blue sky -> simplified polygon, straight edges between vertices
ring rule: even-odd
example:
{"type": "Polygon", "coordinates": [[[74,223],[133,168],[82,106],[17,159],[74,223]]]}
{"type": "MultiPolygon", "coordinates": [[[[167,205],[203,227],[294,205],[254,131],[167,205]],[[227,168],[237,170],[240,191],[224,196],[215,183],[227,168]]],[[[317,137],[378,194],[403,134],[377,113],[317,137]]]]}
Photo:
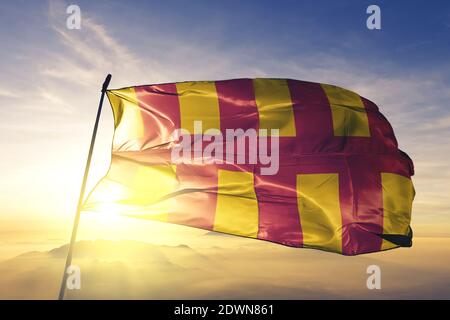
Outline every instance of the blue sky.
{"type": "MultiPolygon", "coordinates": [[[[450,191],[449,138],[450,134],[450,2],[446,1],[141,1],[22,1],[3,3],[0,8],[0,129],[2,150],[7,150],[1,160],[0,209],[14,216],[63,214],[71,218],[76,198],[96,109],[99,88],[107,72],[113,73],[112,87],[128,86],[133,84],[244,77],[286,77],[335,84],[349,88],[374,101],[394,126],[400,145],[415,161],[416,173],[414,180],[417,192],[413,222],[419,224],[419,232],[428,233],[433,224],[439,224],[439,233],[450,225],[450,202],[447,198],[450,191]],[[82,30],[68,30],[65,26],[67,4],[79,4],[82,14],[82,30]],[[381,7],[382,30],[371,31],[366,28],[366,9],[372,3],[381,7]]],[[[106,168],[112,131],[111,114],[106,108],[102,121],[92,182],[99,178],[106,168]]]]}
{"type": "MultiPolygon", "coordinates": [[[[210,41],[218,49],[226,51],[236,47],[265,48],[263,55],[275,55],[279,58],[290,59],[318,53],[326,53],[341,57],[375,71],[388,72],[382,68],[387,65],[397,72],[413,73],[422,70],[439,70],[443,64],[447,64],[450,51],[450,3],[446,1],[324,1],[283,1],[277,2],[261,0],[245,1],[212,1],[198,0],[187,3],[183,1],[102,1],[75,1],[85,14],[93,17],[128,45],[138,50],[145,47],[154,36],[176,41],[182,36],[184,40],[201,45],[210,41]],[[366,9],[369,4],[378,4],[382,10],[382,30],[372,32],[365,27],[366,9]]],[[[50,24],[46,23],[49,1],[19,1],[2,4],[0,15],[3,27],[0,31],[3,49],[1,55],[7,62],[19,52],[27,50],[27,45],[50,47],[57,45],[49,34],[50,24]]],[[[65,6],[61,5],[57,19],[62,21],[67,17],[64,13],[65,6]]]]}

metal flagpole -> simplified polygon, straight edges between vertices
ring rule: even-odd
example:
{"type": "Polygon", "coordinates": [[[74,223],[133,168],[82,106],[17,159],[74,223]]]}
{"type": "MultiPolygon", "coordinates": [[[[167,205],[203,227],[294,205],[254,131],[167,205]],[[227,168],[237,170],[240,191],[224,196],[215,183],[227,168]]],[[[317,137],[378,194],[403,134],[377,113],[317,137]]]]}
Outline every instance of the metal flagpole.
{"type": "Polygon", "coordinates": [[[85,191],[87,179],[89,172],[95,141],[104,98],[106,92],[110,82],[112,75],[108,74],[104,82],[102,87],[100,100],[95,123],[93,131],[88,155],[84,174],[79,196],[75,218],[73,226],[71,238],[68,252],[67,256],[62,280],[59,295],[59,300],[63,300],[66,286],[67,276],[68,278],[67,269],[71,265],[74,246],[76,240],[76,236],[80,218],[80,213],[85,191]]]}

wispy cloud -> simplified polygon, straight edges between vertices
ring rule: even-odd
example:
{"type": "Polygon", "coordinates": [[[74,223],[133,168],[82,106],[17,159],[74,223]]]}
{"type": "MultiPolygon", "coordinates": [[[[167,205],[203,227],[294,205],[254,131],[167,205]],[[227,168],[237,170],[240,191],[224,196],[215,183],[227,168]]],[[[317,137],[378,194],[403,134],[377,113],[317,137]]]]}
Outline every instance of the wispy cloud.
{"type": "Polygon", "coordinates": [[[126,66],[127,71],[134,74],[142,72],[141,64],[135,56],[124,46],[110,36],[108,34],[103,26],[97,23],[85,13],[83,13],[82,30],[70,30],[66,28],[63,12],[67,5],[63,2],[57,1],[50,1],[49,6],[48,17],[51,25],[61,44],[63,45],[62,50],[56,53],[49,53],[49,61],[43,67],[41,71],[43,75],[65,81],[70,84],[81,86],[88,88],[99,85],[98,74],[103,76],[108,73],[113,73],[119,68],[126,66]]]}
{"type": "Polygon", "coordinates": [[[15,91],[10,89],[6,89],[0,88],[0,97],[7,98],[17,98],[21,96],[15,91]]]}

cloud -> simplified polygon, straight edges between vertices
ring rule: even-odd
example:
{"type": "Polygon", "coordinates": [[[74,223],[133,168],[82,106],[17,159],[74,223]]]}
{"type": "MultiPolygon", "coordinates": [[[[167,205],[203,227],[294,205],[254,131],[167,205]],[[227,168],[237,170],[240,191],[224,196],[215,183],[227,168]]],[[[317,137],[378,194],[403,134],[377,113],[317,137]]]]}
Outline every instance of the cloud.
{"type": "MultiPolygon", "coordinates": [[[[403,248],[375,254],[347,257],[315,250],[291,248],[250,239],[245,246],[227,248],[223,247],[191,248],[187,246],[174,246],[158,245],[134,241],[78,241],[75,247],[74,263],[81,268],[81,290],[67,291],[67,299],[315,299],[428,299],[432,298],[447,299],[450,294],[447,270],[450,265],[449,254],[449,238],[432,239],[416,238],[413,248],[403,248]],[[368,290],[366,286],[367,276],[366,270],[369,265],[378,265],[382,271],[382,290],[368,290]],[[435,256],[442,257],[436,262],[435,256]]],[[[63,246],[49,251],[27,253],[0,263],[0,288],[9,288],[0,292],[0,299],[56,299],[67,248],[63,246]]],[[[216,239],[217,243],[231,240],[216,239]]]]}
{"type": "Polygon", "coordinates": [[[9,89],[4,89],[0,88],[0,97],[7,98],[19,98],[20,96],[16,91],[9,89]]]}
{"type": "Polygon", "coordinates": [[[63,46],[60,51],[49,53],[49,60],[43,67],[41,71],[43,75],[66,81],[69,84],[91,88],[99,85],[98,76],[99,74],[103,76],[109,73],[114,73],[118,66],[126,66],[127,71],[131,73],[136,73],[141,72],[139,66],[141,65],[136,57],[124,46],[110,36],[108,34],[103,26],[95,22],[88,14],[83,12],[82,25],[82,30],[68,30],[65,24],[65,15],[61,13],[67,5],[63,2],[59,1],[50,1],[49,5],[48,18],[51,26],[63,46]]]}
{"type": "Polygon", "coordinates": [[[443,117],[439,117],[428,123],[425,123],[423,127],[420,128],[423,130],[428,130],[437,131],[443,129],[450,129],[450,115],[446,115],[443,117]]]}

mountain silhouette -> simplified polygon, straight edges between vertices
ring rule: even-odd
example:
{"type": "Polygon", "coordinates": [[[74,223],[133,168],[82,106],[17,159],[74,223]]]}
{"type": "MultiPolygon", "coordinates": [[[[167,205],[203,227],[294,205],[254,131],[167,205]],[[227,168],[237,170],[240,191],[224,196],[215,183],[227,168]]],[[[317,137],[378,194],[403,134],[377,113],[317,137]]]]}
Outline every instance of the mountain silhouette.
{"type": "MultiPolygon", "coordinates": [[[[450,266],[450,239],[446,238],[433,239],[417,238],[414,247],[355,257],[347,257],[315,250],[290,248],[261,241],[247,241],[242,245],[225,246],[228,239],[207,242],[209,247],[192,247],[184,244],[171,246],[127,240],[117,241],[106,240],[78,241],[75,246],[73,264],[79,266],[81,271],[81,290],[66,290],[66,299],[276,299],[309,299],[313,298],[334,299],[359,298],[364,299],[395,298],[444,298],[450,296],[450,281],[446,273],[450,266]],[[379,265],[382,271],[382,290],[367,290],[366,283],[368,275],[366,270],[369,265],[379,265]],[[449,244],[448,246],[439,246],[439,252],[433,249],[436,242],[449,244]],[[431,258],[437,255],[443,257],[438,261],[431,258]]],[[[0,262],[0,299],[53,299],[57,297],[68,247],[64,245],[48,251],[31,251],[10,259],[0,262]]]]}

